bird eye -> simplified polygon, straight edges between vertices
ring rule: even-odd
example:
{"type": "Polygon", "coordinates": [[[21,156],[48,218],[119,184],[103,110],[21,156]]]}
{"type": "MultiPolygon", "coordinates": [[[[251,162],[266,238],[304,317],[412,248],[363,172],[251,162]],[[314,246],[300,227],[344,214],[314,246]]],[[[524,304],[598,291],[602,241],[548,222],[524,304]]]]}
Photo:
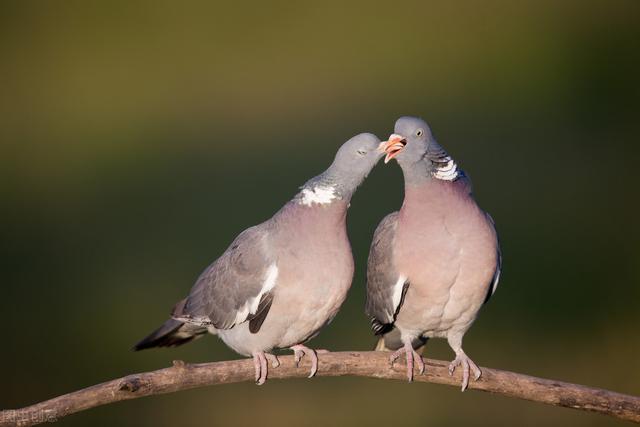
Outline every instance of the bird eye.
{"type": "Polygon", "coordinates": [[[421,137],[424,133],[425,132],[421,129],[418,129],[416,132],[416,136],[421,137]]]}
{"type": "Polygon", "coordinates": [[[360,149],[358,150],[357,151],[358,154],[363,156],[364,155],[367,153],[365,150],[360,149]]]}

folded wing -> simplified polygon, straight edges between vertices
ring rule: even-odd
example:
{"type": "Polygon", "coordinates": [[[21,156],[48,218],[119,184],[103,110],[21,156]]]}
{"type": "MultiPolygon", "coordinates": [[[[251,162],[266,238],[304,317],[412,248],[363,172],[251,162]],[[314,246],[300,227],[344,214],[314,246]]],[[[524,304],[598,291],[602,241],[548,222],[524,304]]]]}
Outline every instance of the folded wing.
{"type": "Polygon", "coordinates": [[[268,227],[264,224],[249,228],[241,233],[224,253],[202,273],[193,287],[183,306],[178,308],[173,315],[174,319],[202,326],[212,326],[217,329],[229,329],[248,320],[251,332],[257,332],[268,314],[273,298],[273,290],[277,283],[278,269],[273,252],[269,244],[268,227]]]}
{"type": "Polygon", "coordinates": [[[393,264],[393,243],[395,236],[398,212],[394,212],[386,216],[378,226],[374,234],[369,254],[367,270],[367,298],[365,310],[371,321],[372,328],[376,334],[383,334],[391,330],[398,312],[401,306],[407,289],[409,285],[405,277],[402,277],[393,264]]]}

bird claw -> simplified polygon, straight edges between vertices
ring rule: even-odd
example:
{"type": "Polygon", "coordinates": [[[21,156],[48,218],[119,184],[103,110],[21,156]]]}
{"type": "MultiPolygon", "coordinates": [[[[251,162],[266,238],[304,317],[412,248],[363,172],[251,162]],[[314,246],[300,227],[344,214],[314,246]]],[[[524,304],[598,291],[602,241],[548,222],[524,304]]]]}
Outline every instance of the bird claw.
{"type": "Polygon", "coordinates": [[[422,375],[425,373],[425,365],[421,355],[415,351],[410,343],[408,343],[398,350],[391,354],[389,361],[392,368],[395,362],[402,354],[406,354],[407,368],[407,374],[408,382],[412,382],[414,377],[413,373],[414,363],[417,365],[419,374],[422,375]]]}
{"type": "Polygon", "coordinates": [[[420,375],[424,375],[426,369],[425,366],[424,360],[423,360],[421,355],[416,352],[415,354],[414,352],[414,357],[416,358],[419,369],[419,373],[420,375]]]}
{"type": "Polygon", "coordinates": [[[268,370],[267,360],[264,352],[257,352],[253,354],[253,359],[255,371],[255,381],[257,385],[262,385],[266,382],[268,370]]]}
{"type": "Polygon", "coordinates": [[[400,349],[391,354],[391,355],[389,358],[389,363],[391,367],[393,367],[395,362],[400,356],[400,355],[405,352],[404,347],[400,349]]]}
{"type": "Polygon", "coordinates": [[[481,377],[482,373],[480,369],[465,353],[461,351],[456,357],[449,365],[448,370],[450,377],[454,374],[456,367],[461,366],[463,370],[461,387],[461,391],[464,392],[468,387],[470,375],[470,371],[473,371],[473,378],[475,382],[481,377]]]}
{"type": "Polygon", "coordinates": [[[278,358],[276,355],[268,353],[265,353],[266,358],[270,361],[273,368],[276,368],[280,366],[280,363],[278,358]]]}
{"type": "Polygon", "coordinates": [[[308,355],[311,359],[311,369],[308,378],[312,378],[317,373],[318,367],[318,358],[315,350],[299,344],[293,346],[289,348],[294,351],[294,358],[295,366],[298,367],[301,360],[304,355],[308,355]]]}

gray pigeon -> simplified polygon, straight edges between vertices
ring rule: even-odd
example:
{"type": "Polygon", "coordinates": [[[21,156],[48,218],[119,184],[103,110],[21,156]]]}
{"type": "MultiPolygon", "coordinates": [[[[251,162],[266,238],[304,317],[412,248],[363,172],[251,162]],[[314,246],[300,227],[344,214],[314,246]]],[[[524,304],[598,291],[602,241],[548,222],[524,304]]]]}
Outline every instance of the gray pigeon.
{"type": "Polygon", "coordinates": [[[312,359],[311,377],[316,373],[318,362],[316,352],[302,344],[318,334],[321,328],[333,319],[346,297],[354,272],[354,263],[346,228],[346,216],[352,195],[383,155],[379,140],[375,135],[364,133],[352,138],[340,147],[331,166],[323,173],[305,183],[300,192],[270,219],[240,233],[227,250],[201,274],[187,298],[176,305],[169,320],[135,346],[135,350],[157,347],[181,345],[208,332],[219,336],[227,345],[240,354],[254,357],[256,383],[263,384],[267,377],[267,357],[276,368],[278,362],[272,350],[289,348],[294,351],[296,363],[306,354],[312,359]]]}
{"type": "Polygon", "coordinates": [[[402,353],[406,354],[408,380],[412,380],[414,362],[418,365],[420,373],[424,373],[424,362],[416,350],[432,337],[446,338],[456,356],[449,366],[450,375],[458,365],[463,369],[462,391],[468,387],[470,367],[476,380],[481,376],[481,371],[462,349],[463,336],[476,318],[481,307],[496,290],[501,268],[501,256],[495,226],[490,216],[479,208],[472,196],[470,181],[456,163],[435,140],[427,124],[421,118],[403,117],[396,121],[394,132],[383,146],[386,153],[385,164],[394,157],[404,172],[405,196],[401,209],[385,217],[375,231],[368,260],[366,313],[370,317],[374,332],[382,337],[377,349],[396,350],[389,359],[392,364],[402,353]]]}

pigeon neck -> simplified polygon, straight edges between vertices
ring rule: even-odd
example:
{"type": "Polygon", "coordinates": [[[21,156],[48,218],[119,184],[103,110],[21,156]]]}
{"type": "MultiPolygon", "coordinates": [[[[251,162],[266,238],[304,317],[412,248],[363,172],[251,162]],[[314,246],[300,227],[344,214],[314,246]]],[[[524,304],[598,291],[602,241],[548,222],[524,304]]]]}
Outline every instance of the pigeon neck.
{"type": "Polygon", "coordinates": [[[300,193],[296,196],[297,202],[304,205],[321,204],[329,204],[336,200],[342,200],[348,203],[360,182],[350,181],[332,167],[331,167],[323,173],[307,181],[301,188],[300,193]]]}
{"type": "Polygon", "coordinates": [[[455,181],[465,175],[458,165],[437,143],[432,143],[429,150],[415,163],[407,164],[401,164],[402,169],[406,186],[418,185],[433,179],[443,181],[455,181]]]}

